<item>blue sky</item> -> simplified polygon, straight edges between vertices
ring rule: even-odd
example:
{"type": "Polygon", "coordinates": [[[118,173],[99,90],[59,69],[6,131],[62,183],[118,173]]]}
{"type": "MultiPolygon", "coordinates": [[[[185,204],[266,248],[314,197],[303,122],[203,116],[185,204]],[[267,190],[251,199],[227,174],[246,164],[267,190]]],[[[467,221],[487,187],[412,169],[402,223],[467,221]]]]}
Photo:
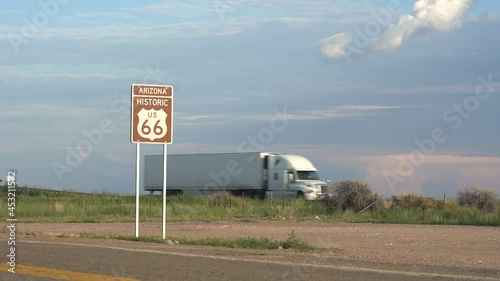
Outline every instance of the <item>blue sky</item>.
{"type": "MultiPolygon", "coordinates": [[[[44,1],[7,1],[0,9],[0,98],[1,105],[0,171],[18,169],[20,184],[87,191],[134,192],[135,145],[130,143],[129,112],[130,85],[134,83],[169,84],[175,88],[174,143],[168,147],[170,153],[235,152],[253,137],[259,140],[258,150],[303,154],[316,165],[325,179],[338,180],[350,178],[365,180],[378,192],[387,195],[405,192],[417,192],[435,196],[455,196],[456,191],[476,183],[500,192],[500,68],[499,44],[500,6],[496,1],[442,0],[396,1],[283,1],[233,0],[193,1],[96,1],[48,0],[44,1]],[[277,111],[286,121],[285,128],[266,137],[277,111]],[[99,125],[103,120],[111,122],[112,129],[97,138],[99,125]],[[79,146],[89,135],[96,137],[90,150],[79,146]],[[381,14],[389,15],[386,22],[376,20],[381,14]],[[396,5],[398,13],[389,13],[391,5],[396,5]],[[370,40],[362,43],[360,31],[370,40]],[[436,130],[442,137],[431,139],[436,130]],[[51,3],[45,8],[39,3],[51,3]],[[77,150],[78,159],[71,156],[77,150]],[[348,52],[354,48],[360,53],[348,52]]],[[[143,154],[162,153],[161,145],[142,145],[143,154]]]]}

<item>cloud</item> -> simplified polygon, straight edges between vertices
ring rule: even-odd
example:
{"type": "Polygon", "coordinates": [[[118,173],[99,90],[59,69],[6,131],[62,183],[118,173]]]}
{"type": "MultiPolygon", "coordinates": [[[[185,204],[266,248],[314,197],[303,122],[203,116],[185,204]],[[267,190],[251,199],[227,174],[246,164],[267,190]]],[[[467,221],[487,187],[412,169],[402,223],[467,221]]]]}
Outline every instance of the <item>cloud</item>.
{"type": "Polygon", "coordinates": [[[139,8],[127,9],[134,12],[153,14],[158,14],[171,16],[176,17],[190,17],[188,18],[207,16],[215,16],[215,7],[205,7],[200,5],[188,4],[181,1],[169,1],[165,3],[158,3],[150,4],[139,8]]]}
{"type": "Polygon", "coordinates": [[[230,115],[228,114],[207,114],[201,115],[181,113],[177,113],[175,119],[176,124],[182,126],[196,126],[217,125],[224,124],[224,120],[230,115]]]}
{"type": "MultiPolygon", "coordinates": [[[[344,106],[339,106],[324,108],[304,110],[300,110],[292,112],[286,112],[286,109],[282,110],[285,112],[279,117],[288,120],[318,120],[340,118],[345,118],[365,116],[370,115],[377,114],[377,112],[385,110],[397,109],[401,107],[395,106],[362,105],[348,105],[344,106]]],[[[263,120],[270,120],[276,117],[275,115],[265,114],[261,115],[241,116],[240,119],[263,120]]]]}
{"type": "Polygon", "coordinates": [[[109,154],[108,154],[104,156],[112,162],[119,164],[128,164],[135,163],[135,160],[133,160],[128,157],[126,157],[121,155],[109,154]]]}
{"type": "Polygon", "coordinates": [[[93,107],[78,107],[68,103],[39,103],[35,104],[33,103],[29,104],[25,103],[18,103],[4,110],[0,111],[0,116],[5,117],[41,118],[76,118],[98,116],[103,113],[98,109],[93,107]]]}
{"type": "Polygon", "coordinates": [[[308,26],[313,23],[313,20],[309,18],[299,17],[280,17],[276,19],[276,22],[278,22],[289,26],[295,28],[303,28],[308,26]]]}
{"type": "Polygon", "coordinates": [[[319,49],[322,55],[330,59],[334,59],[339,60],[348,59],[349,55],[347,48],[352,41],[352,36],[348,34],[344,33],[339,33],[332,36],[322,39],[315,44],[319,49]]]}
{"type": "MultiPolygon", "coordinates": [[[[367,116],[372,116],[386,110],[399,109],[399,106],[371,105],[345,105],[339,106],[303,110],[299,110],[287,112],[286,108],[282,110],[284,113],[279,117],[288,120],[318,120],[367,116]]],[[[276,115],[270,114],[240,115],[235,113],[227,112],[223,114],[198,114],[177,113],[175,118],[178,125],[187,126],[212,124],[213,125],[228,124],[228,122],[254,121],[270,120],[277,117],[276,115]]]]}
{"type": "Polygon", "coordinates": [[[14,16],[25,15],[26,13],[26,11],[22,10],[0,10],[0,15],[10,15],[8,16],[16,15],[14,16]]]}
{"type": "Polygon", "coordinates": [[[223,114],[209,114],[203,115],[185,114],[181,113],[177,115],[176,118],[181,120],[184,121],[197,121],[209,119],[216,119],[223,118],[226,116],[223,114]]]}
{"type": "Polygon", "coordinates": [[[76,18],[74,17],[81,18],[105,18],[109,19],[128,20],[136,20],[140,18],[129,14],[125,13],[117,12],[95,12],[91,13],[85,12],[80,12],[75,14],[67,18],[76,18]]]}
{"type": "MultiPolygon", "coordinates": [[[[57,41],[82,42],[87,41],[100,42],[104,45],[120,44],[121,46],[126,43],[151,42],[155,43],[172,41],[176,39],[189,39],[206,36],[228,36],[236,34],[242,31],[244,26],[252,25],[241,20],[242,21],[234,21],[229,24],[227,22],[209,21],[187,22],[178,22],[167,24],[143,24],[139,25],[121,24],[110,24],[91,28],[89,27],[75,28],[60,26],[43,28],[28,38],[39,43],[57,41]]],[[[17,38],[23,34],[23,27],[0,25],[0,41],[11,45],[13,38],[17,38]]]]}
{"type": "Polygon", "coordinates": [[[417,31],[425,29],[430,30],[435,30],[441,32],[446,32],[460,27],[465,12],[470,8],[472,4],[470,0],[418,0],[413,7],[414,15],[402,15],[397,23],[391,24],[385,33],[381,37],[374,40],[374,46],[375,50],[391,50],[399,47],[405,42],[409,40],[417,31]]]}
{"type": "Polygon", "coordinates": [[[77,69],[67,65],[49,64],[31,64],[29,65],[14,65],[0,66],[0,70],[8,80],[12,80],[16,83],[32,83],[42,81],[81,80],[79,81],[98,80],[117,80],[121,78],[126,71],[106,65],[97,64],[81,66],[77,69]]]}
{"type": "Polygon", "coordinates": [[[441,32],[446,32],[458,28],[462,25],[462,20],[465,14],[472,5],[472,0],[417,0],[414,4],[412,14],[406,14],[400,15],[398,20],[392,24],[392,17],[396,10],[386,9],[372,13],[373,20],[367,22],[364,28],[355,28],[353,32],[348,33],[342,32],[320,40],[312,46],[317,47],[322,55],[329,59],[336,60],[350,60],[353,55],[359,55],[371,51],[387,51],[395,49],[401,46],[412,38],[417,32],[433,30],[441,32]]]}

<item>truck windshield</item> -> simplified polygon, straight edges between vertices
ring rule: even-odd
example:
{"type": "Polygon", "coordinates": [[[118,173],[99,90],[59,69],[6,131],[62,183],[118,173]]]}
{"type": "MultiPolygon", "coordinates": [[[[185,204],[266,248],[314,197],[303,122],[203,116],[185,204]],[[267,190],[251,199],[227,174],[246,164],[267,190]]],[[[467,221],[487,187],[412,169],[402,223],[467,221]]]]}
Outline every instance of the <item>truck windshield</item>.
{"type": "Polygon", "coordinates": [[[317,171],[297,171],[298,179],[301,180],[319,180],[319,176],[317,171]]]}

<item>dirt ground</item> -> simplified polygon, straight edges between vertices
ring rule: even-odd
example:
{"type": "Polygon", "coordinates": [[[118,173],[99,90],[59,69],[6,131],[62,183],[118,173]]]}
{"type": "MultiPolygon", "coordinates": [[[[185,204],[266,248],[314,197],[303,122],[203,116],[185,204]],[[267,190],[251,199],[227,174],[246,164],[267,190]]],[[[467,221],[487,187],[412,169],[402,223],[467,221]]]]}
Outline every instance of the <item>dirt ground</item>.
{"type": "MultiPolygon", "coordinates": [[[[266,237],[284,241],[294,231],[297,237],[317,247],[336,249],[329,253],[344,259],[399,264],[448,266],[466,268],[500,269],[500,227],[454,226],[417,225],[359,224],[323,222],[319,221],[304,222],[282,221],[232,222],[197,222],[167,223],[167,236],[176,237],[218,237],[222,238],[239,237],[266,237]]],[[[18,223],[19,232],[40,232],[53,234],[90,232],[100,234],[112,234],[135,235],[135,223],[18,223]]],[[[140,235],[152,235],[161,236],[162,230],[161,222],[140,223],[140,235]]]]}

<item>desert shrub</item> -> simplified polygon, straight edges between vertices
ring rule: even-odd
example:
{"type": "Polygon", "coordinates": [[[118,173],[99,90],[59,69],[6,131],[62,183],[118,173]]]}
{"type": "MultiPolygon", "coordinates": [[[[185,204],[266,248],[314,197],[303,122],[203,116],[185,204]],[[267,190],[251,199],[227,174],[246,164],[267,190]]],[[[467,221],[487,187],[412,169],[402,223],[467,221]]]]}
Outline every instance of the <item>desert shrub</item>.
{"type": "Polygon", "coordinates": [[[458,192],[458,202],[460,206],[474,207],[483,211],[488,212],[492,212],[496,210],[497,206],[497,196],[495,192],[484,188],[479,186],[469,186],[464,190],[458,192]]]}
{"type": "Polygon", "coordinates": [[[245,202],[248,201],[248,197],[236,196],[226,191],[222,191],[211,194],[207,198],[209,207],[215,206],[224,207],[224,208],[229,207],[237,207],[245,205],[245,202]]]}
{"type": "Polygon", "coordinates": [[[385,203],[383,198],[374,194],[370,186],[365,182],[357,180],[346,180],[333,183],[332,189],[325,199],[329,211],[337,209],[344,211],[353,211],[355,212],[360,211],[374,202],[378,202],[371,207],[373,209],[380,209],[384,208],[385,203]]]}
{"type": "Polygon", "coordinates": [[[223,204],[225,204],[231,200],[231,195],[230,193],[225,191],[221,191],[210,195],[209,197],[208,195],[208,204],[211,206],[223,204]]]}

